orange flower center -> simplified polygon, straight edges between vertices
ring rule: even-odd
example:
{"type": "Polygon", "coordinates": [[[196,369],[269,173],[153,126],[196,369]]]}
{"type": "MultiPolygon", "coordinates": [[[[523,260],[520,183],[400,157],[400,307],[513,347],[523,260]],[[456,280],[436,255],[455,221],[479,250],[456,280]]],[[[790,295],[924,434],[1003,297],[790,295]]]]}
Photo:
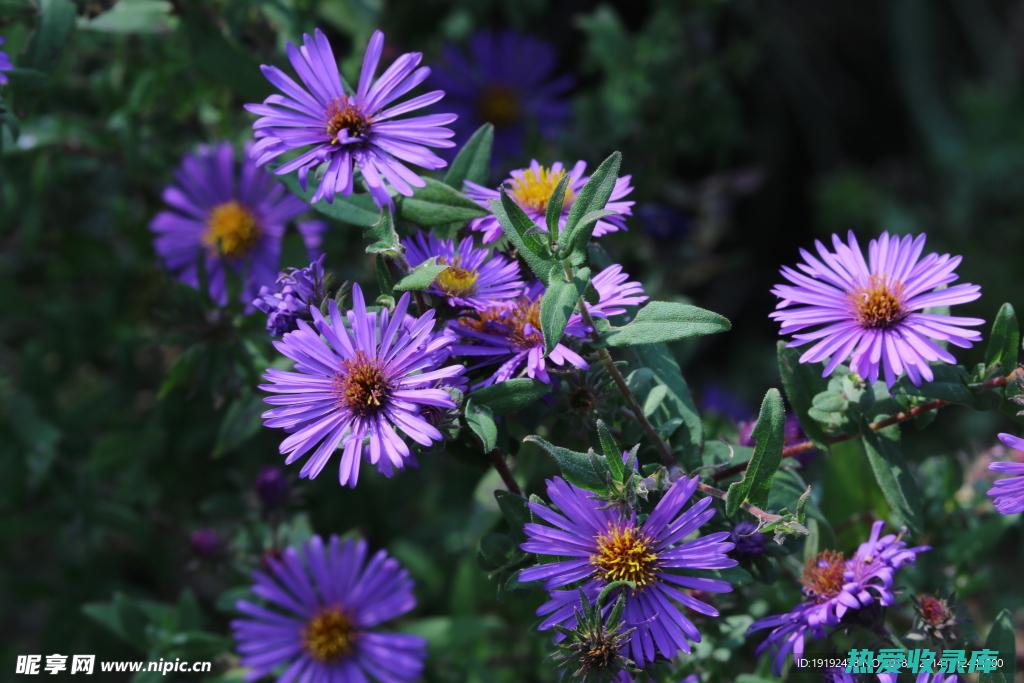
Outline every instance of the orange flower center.
{"type": "Polygon", "coordinates": [[[885,328],[905,318],[907,314],[903,307],[902,300],[902,288],[899,284],[891,285],[874,275],[869,284],[853,292],[851,297],[855,310],[856,319],[862,326],[870,328],[885,328]]]}
{"type": "Polygon", "coordinates": [[[460,319],[461,324],[476,331],[484,333],[493,333],[496,327],[505,331],[513,345],[521,349],[527,349],[543,343],[539,317],[540,305],[539,301],[532,301],[524,296],[508,306],[496,306],[477,312],[475,317],[460,319]]]}
{"type": "Polygon", "coordinates": [[[590,557],[590,562],[601,571],[606,581],[630,581],[640,586],[646,585],[654,580],[657,558],[657,554],[653,552],[652,541],[639,532],[635,527],[612,525],[606,533],[597,537],[597,552],[590,557]]]}
{"type": "Polygon", "coordinates": [[[255,215],[234,199],[218,205],[211,210],[207,223],[207,227],[202,237],[202,241],[205,246],[227,258],[232,258],[244,255],[254,247],[261,237],[261,230],[255,215]]]}
{"type": "MultiPolygon", "coordinates": [[[[538,169],[526,169],[521,176],[513,180],[509,194],[521,207],[531,209],[535,211],[545,211],[548,203],[558,184],[566,174],[565,168],[555,171],[543,166],[538,169]]],[[[575,192],[568,186],[565,192],[563,206],[568,207],[575,198],[575,192]]]]}
{"type": "Polygon", "coordinates": [[[827,550],[820,553],[813,559],[807,562],[803,571],[801,580],[804,587],[808,592],[821,599],[831,598],[838,595],[844,583],[845,559],[841,551],[827,550]]]}
{"type": "Polygon", "coordinates": [[[363,416],[377,412],[386,404],[392,388],[384,372],[378,363],[360,351],[353,358],[343,361],[340,370],[334,379],[335,391],[341,404],[357,415],[363,416]]]}
{"type": "Polygon", "coordinates": [[[514,89],[499,85],[492,85],[484,88],[478,100],[478,111],[482,119],[499,127],[511,125],[516,123],[522,118],[522,110],[520,97],[514,89]]]}
{"type": "Polygon", "coordinates": [[[326,131],[331,137],[331,143],[335,145],[338,141],[338,135],[342,130],[346,130],[349,138],[359,138],[365,136],[370,130],[370,120],[357,108],[348,103],[347,98],[340,98],[330,104],[327,109],[327,116],[326,131]]]}
{"type": "Polygon", "coordinates": [[[359,633],[352,621],[339,607],[328,607],[321,610],[310,619],[301,634],[303,646],[311,657],[318,662],[325,663],[333,662],[352,654],[359,633]]]}

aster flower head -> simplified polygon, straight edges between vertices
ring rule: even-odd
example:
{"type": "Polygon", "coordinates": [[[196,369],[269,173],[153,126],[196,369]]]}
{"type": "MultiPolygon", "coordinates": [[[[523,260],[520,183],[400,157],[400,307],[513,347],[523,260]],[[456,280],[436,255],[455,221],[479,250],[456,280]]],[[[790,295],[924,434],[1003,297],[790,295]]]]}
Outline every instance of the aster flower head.
{"type": "Polygon", "coordinates": [[[225,143],[203,148],[185,157],[175,175],[174,182],[163,191],[163,198],[168,207],[151,221],[155,249],[166,267],[181,281],[197,289],[200,285],[199,263],[202,259],[211,299],[220,305],[228,303],[228,273],[236,273],[245,279],[241,298],[247,305],[255,298],[261,286],[273,283],[278,273],[282,239],[288,222],[307,209],[306,204],[291,194],[269,174],[258,168],[247,154],[237,161],[232,144],[225,143]]]}
{"type": "Polygon", "coordinates": [[[571,76],[556,73],[557,53],[552,45],[535,37],[511,31],[482,31],[472,35],[466,53],[451,44],[445,49],[444,58],[432,74],[431,81],[447,93],[446,103],[459,117],[455,126],[458,139],[465,141],[479,126],[489,122],[495,126],[494,153],[498,159],[509,158],[521,153],[529,134],[536,132],[543,138],[553,138],[562,130],[572,110],[566,92],[574,85],[571,76]]]}
{"type": "MultiPolygon", "coordinates": [[[[14,67],[8,55],[5,51],[0,50],[0,85],[8,84],[9,80],[5,72],[11,71],[14,67]]],[[[0,38],[0,45],[4,44],[5,40],[1,35],[0,38]]]]}
{"type": "Polygon", "coordinates": [[[686,570],[726,569],[738,563],[726,554],[734,545],[728,541],[729,532],[718,532],[685,541],[714,515],[710,498],[704,498],[683,510],[699,484],[696,478],[677,480],[641,524],[634,510],[607,505],[590,493],[557,477],[548,481],[547,492],[557,510],[538,503],[529,503],[534,516],[545,523],[527,523],[524,528],[527,539],[521,549],[538,555],[561,558],[520,571],[519,581],[542,581],[551,599],[538,609],[541,631],[557,627],[574,629],[580,602],[579,590],[592,602],[607,585],[626,580],[636,587],[615,588],[613,597],[624,596],[623,625],[632,630],[626,655],[641,668],[659,656],[672,659],[679,651],[691,652],[690,643],[702,639],[695,625],[682,613],[681,606],[707,616],[718,616],[717,609],[684,591],[688,590],[712,593],[731,592],[731,585],[723,580],[687,575],[686,570]]]}
{"type": "Polygon", "coordinates": [[[298,83],[277,67],[262,65],[263,75],[281,91],[258,104],[245,105],[247,110],[259,117],[254,124],[256,161],[261,165],[294,150],[302,152],[278,166],[274,173],[285,174],[297,171],[304,187],[310,170],[326,166],[312,201],[333,201],[335,194],[349,195],[353,190],[354,173],[357,168],[378,206],[391,206],[389,187],[406,196],[412,196],[414,189],[426,183],[407,166],[412,165],[437,170],[447,164],[430,149],[452,147],[452,131],[444,126],[456,120],[455,114],[433,114],[400,118],[442,100],[444,91],[436,90],[396,103],[425,80],[431,69],[420,66],[421,53],[404,53],[376,79],[384,44],[383,32],[375,30],[367,46],[357,87],[353,90],[342,79],[330,43],[319,28],[312,35],[304,35],[301,49],[290,43],[287,47],[288,58],[299,78],[298,83]]]}
{"type": "Polygon", "coordinates": [[[457,243],[452,239],[440,239],[430,234],[420,233],[403,241],[409,265],[414,267],[432,258],[449,267],[439,275],[428,291],[439,296],[445,297],[452,306],[485,308],[493,303],[518,298],[524,287],[518,263],[498,254],[492,254],[490,250],[474,246],[472,237],[466,237],[457,243]]]}
{"type": "MultiPolygon", "coordinates": [[[[1016,514],[1024,511],[1024,463],[1008,461],[990,463],[989,468],[994,473],[1012,475],[996,481],[987,493],[993,500],[993,504],[1000,513],[1005,515],[1016,514]]],[[[1024,451],[1024,439],[1007,433],[1001,433],[997,436],[1007,447],[1019,451],[1024,451]]]]}
{"type": "Polygon", "coordinates": [[[461,365],[444,365],[452,339],[450,334],[434,332],[434,315],[432,310],[417,318],[407,314],[410,295],[403,295],[393,311],[368,312],[360,287],[353,285],[353,309],[343,316],[333,300],[326,317],[311,306],[312,325],[300,320],[295,329],[273,345],[296,364],[291,371],[268,368],[261,389],[272,394],[264,400],[273,407],[262,414],[265,426],[284,429],[290,434],[279,446],[289,465],[312,451],[299,476],[315,479],[339,446],[343,450],[339,465],[339,480],[342,485],[355,486],[364,456],[386,477],[403,468],[414,457],[405,439],[426,447],[443,439],[441,432],[423,417],[430,407],[454,408],[449,392],[437,385],[464,372],[461,365]]]}
{"type": "Polygon", "coordinates": [[[890,387],[904,374],[916,385],[934,378],[929,362],[955,363],[955,358],[941,343],[967,348],[982,337],[979,331],[968,329],[985,323],[982,319],[929,313],[926,309],[966,303],[980,298],[980,287],[970,283],[952,284],[958,277],[955,271],[962,257],[932,253],[922,257],[926,235],[897,237],[886,232],[869,243],[867,261],[851,231],[845,243],[833,234],[831,252],[821,241],[816,242],[817,256],[802,248],[803,261],[796,268],[782,267],[781,274],[789,282],[775,286],[771,292],[781,299],[771,317],[780,323],[782,335],[792,335],[790,346],[812,345],[799,359],[805,363],[825,362],[824,375],[829,375],[839,364],[849,359],[851,370],[874,383],[882,375],[890,387]]]}
{"type": "MultiPolygon", "coordinates": [[[[556,162],[549,167],[542,165],[534,159],[529,167],[513,171],[504,184],[507,194],[535,223],[539,231],[547,232],[546,217],[547,204],[561,180],[568,175],[569,179],[565,193],[559,226],[564,226],[574,200],[589,179],[585,174],[587,164],[580,160],[570,169],[566,169],[561,162],[556,162]]],[[[605,209],[616,212],[596,222],[593,233],[595,238],[613,232],[626,230],[625,217],[631,215],[634,201],[625,199],[633,191],[630,174],[618,178],[605,209]]],[[[503,235],[499,220],[492,214],[470,220],[469,226],[473,231],[482,232],[485,244],[496,241],[503,235]]],[[[500,190],[484,187],[471,181],[465,181],[464,190],[466,196],[490,211],[491,202],[500,199],[500,190]]]]}
{"type": "Polygon", "coordinates": [[[272,336],[279,336],[296,329],[298,319],[309,319],[309,310],[311,306],[318,307],[325,296],[325,275],[323,267],[324,256],[322,255],[309,265],[301,269],[289,268],[280,273],[272,286],[265,285],[260,288],[259,295],[252,303],[258,309],[267,314],[266,328],[272,336]]]}
{"type": "MultiPolygon", "coordinates": [[[[541,282],[535,281],[522,290],[517,299],[495,303],[468,313],[452,323],[451,328],[461,340],[453,347],[453,353],[482,359],[474,368],[499,364],[498,370],[477,386],[487,386],[505,381],[521,374],[541,382],[551,383],[548,361],[558,367],[570,366],[585,370],[590,366],[583,358],[564,343],[559,343],[547,354],[540,324],[540,306],[545,288],[541,282]]],[[[599,296],[597,304],[586,303],[591,316],[604,318],[620,314],[647,299],[640,284],[631,280],[616,263],[595,275],[591,281],[599,296]]],[[[567,337],[584,338],[589,332],[581,315],[572,313],[564,330],[567,337]]]]}
{"type": "Polygon", "coordinates": [[[383,625],[411,611],[416,605],[412,579],[396,560],[382,550],[370,556],[365,540],[342,540],[332,535],[326,543],[317,535],[302,545],[287,549],[277,558],[267,558],[264,570],[253,573],[253,591],[261,601],[240,600],[235,607],[242,616],[231,623],[242,665],[250,669],[246,679],[252,682],[280,669],[280,681],[339,681],[343,683],[402,683],[417,680],[422,673],[426,644],[421,637],[382,630],[383,625]]]}
{"type": "Polygon", "coordinates": [[[825,550],[806,563],[801,579],[806,599],[788,612],[754,621],[747,633],[770,629],[769,637],[756,649],[758,654],[770,649],[774,654],[774,671],[780,672],[790,652],[796,658],[802,658],[806,636],[825,637],[828,628],[837,625],[850,613],[874,605],[888,606],[894,602],[893,584],[896,570],[915,561],[919,553],[929,550],[927,546],[908,548],[901,535],[881,533],[885,523],[877,520],[872,526],[869,539],[860,545],[852,557],[847,559],[840,551],[825,550]]]}

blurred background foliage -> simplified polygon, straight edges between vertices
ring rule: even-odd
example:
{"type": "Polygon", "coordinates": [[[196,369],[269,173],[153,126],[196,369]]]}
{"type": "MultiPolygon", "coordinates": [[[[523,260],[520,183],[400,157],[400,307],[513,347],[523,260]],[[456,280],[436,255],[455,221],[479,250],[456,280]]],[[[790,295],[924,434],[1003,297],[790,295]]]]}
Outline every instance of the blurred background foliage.
{"type": "MultiPolygon", "coordinates": [[[[654,294],[688,298],[733,320],[732,334],[675,349],[698,399],[727,392],[740,413],[751,413],[765,386],[778,385],[769,289],[798,248],[834,232],[927,231],[931,248],[963,254],[962,278],[982,284],[984,297],[963,314],[991,318],[1003,300],[1021,304],[1024,178],[1024,3],[970,0],[877,0],[859,3],[639,0],[629,2],[283,0],[0,0],[0,31],[17,69],[0,92],[0,299],[5,303],[0,335],[0,579],[6,607],[0,631],[0,661],[25,652],[94,652],[107,659],[141,655],[217,658],[222,672],[231,666],[226,626],[234,593],[261,554],[308,533],[357,530],[404,561],[417,581],[420,604],[409,627],[431,638],[430,680],[528,680],[552,677],[543,637],[527,637],[539,592],[512,601],[490,581],[477,560],[480,537],[500,520],[491,492],[499,484],[479,454],[458,442],[393,480],[365,475],[357,491],[340,490],[329,477],[301,484],[286,470],[282,498],[268,500],[265,466],[279,464],[276,433],[259,428],[255,380],[271,357],[259,319],[239,320],[239,312],[207,313],[198,295],[172,280],[157,266],[147,225],[181,156],[202,142],[248,140],[252,118],[241,107],[270,93],[257,65],[284,64],[283,45],[319,25],[351,74],[372,29],[382,27],[395,51],[422,50],[431,65],[447,43],[462,44],[479,30],[513,28],[556,45],[560,71],[574,76],[572,121],[557,138],[538,138],[491,175],[494,181],[531,158],[596,161],[620,148],[639,203],[629,231],[601,244],[654,294]]],[[[924,433],[904,437],[926,483],[934,553],[924,556],[911,581],[921,590],[957,589],[975,618],[987,623],[1000,608],[1024,609],[1018,579],[1022,535],[1000,516],[978,517],[977,454],[989,448],[999,424],[986,414],[954,409],[924,433]]],[[[857,524],[877,493],[854,459],[838,456],[804,474],[824,496],[823,511],[838,531],[857,524]]],[[[727,599],[711,645],[697,649],[698,659],[733,673],[758,669],[742,630],[777,594],[735,608],[727,599]]],[[[334,227],[325,238],[328,261],[340,277],[373,282],[358,230],[334,227]]],[[[525,453],[517,472],[535,491],[551,465],[525,453]]],[[[969,367],[981,358],[978,350],[961,355],[969,367]]],[[[728,435],[728,419],[709,428],[728,435]]],[[[301,245],[288,251],[299,265],[301,245]]]]}

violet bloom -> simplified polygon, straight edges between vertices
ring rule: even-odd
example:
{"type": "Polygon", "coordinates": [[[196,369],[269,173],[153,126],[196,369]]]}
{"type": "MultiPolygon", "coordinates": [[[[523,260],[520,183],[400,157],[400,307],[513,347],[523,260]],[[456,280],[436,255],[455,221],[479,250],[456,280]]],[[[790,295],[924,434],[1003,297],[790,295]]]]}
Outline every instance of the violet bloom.
{"type": "MultiPolygon", "coordinates": [[[[987,493],[993,500],[993,504],[1000,513],[1006,515],[1024,512],[1024,463],[1014,462],[995,462],[989,465],[989,469],[995,473],[1014,475],[996,481],[987,493]]],[[[1024,439],[1007,433],[1001,433],[997,436],[1009,448],[1020,451],[1024,451],[1024,439]]]]}
{"type": "Polygon", "coordinates": [[[472,237],[465,237],[457,245],[453,239],[440,239],[430,234],[420,233],[403,241],[409,265],[414,267],[432,258],[450,267],[439,275],[428,291],[439,296],[445,297],[451,306],[467,306],[475,308],[485,308],[493,303],[516,298],[521,294],[524,284],[521,278],[518,263],[501,255],[492,253],[489,249],[475,247],[472,237]]]}
{"type": "Polygon", "coordinates": [[[434,311],[428,311],[418,318],[407,315],[410,298],[408,292],[400,298],[393,312],[368,313],[360,286],[353,285],[353,309],[343,317],[332,300],[326,319],[317,308],[311,306],[312,326],[300,320],[295,330],[273,344],[281,353],[295,362],[294,370],[267,369],[261,389],[273,394],[264,400],[273,407],[262,414],[265,426],[284,429],[290,434],[279,446],[289,465],[313,450],[300,472],[300,477],[316,478],[339,446],[343,449],[339,465],[339,483],[355,487],[364,456],[386,477],[403,468],[413,456],[403,436],[424,447],[444,439],[441,433],[423,417],[430,407],[455,408],[449,393],[435,384],[464,372],[461,365],[443,366],[453,336],[434,332],[434,311]]]}
{"type": "Polygon", "coordinates": [[[420,679],[427,642],[418,636],[384,631],[380,626],[411,611],[416,605],[412,580],[406,570],[383,550],[369,557],[365,540],[342,540],[332,535],[326,543],[316,535],[303,545],[285,550],[279,558],[266,559],[267,571],[253,572],[253,591],[262,601],[239,600],[235,607],[243,616],[231,623],[242,665],[249,669],[245,680],[254,681],[274,673],[280,681],[337,681],[341,683],[405,683],[420,679]]]}
{"type": "MultiPolygon", "coordinates": [[[[590,367],[583,358],[564,343],[557,344],[551,352],[546,353],[540,322],[540,304],[545,289],[542,283],[535,281],[516,300],[502,302],[468,313],[452,323],[452,328],[463,341],[452,348],[456,355],[479,357],[481,361],[472,369],[499,364],[498,370],[476,386],[487,386],[505,381],[521,374],[544,383],[551,383],[548,361],[558,367],[571,366],[582,370],[590,367]]],[[[647,299],[639,283],[627,281],[629,276],[622,272],[621,266],[612,265],[591,279],[599,295],[599,303],[586,305],[593,317],[608,317],[624,313],[626,308],[647,299]]],[[[584,337],[588,332],[581,316],[575,312],[569,319],[565,331],[567,337],[584,337]]]]}
{"type": "Polygon", "coordinates": [[[265,285],[260,288],[259,295],[252,303],[258,309],[267,314],[266,328],[271,335],[277,337],[296,329],[298,319],[309,320],[310,306],[319,307],[326,294],[325,289],[325,276],[323,268],[324,255],[322,255],[307,267],[299,269],[289,268],[280,273],[272,286],[265,285]]]}
{"type": "MultiPolygon", "coordinates": [[[[3,51],[0,51],[0,85],[8,84],[9,80],[5,72],[12,71],[14,67],[7,53],[3,51]]],[[[0,37],[0,45],[4,44],[5,40],[3,37],[0,37]]]]}
{"type": "Polygon", "coordinates": [[[840,551],[827,550],[820,553],[805,566],[801,580],[806,599],[788,612],[759,619],[752,624],[748,633],[771,628],[768,638],[756,649],[758,654],[770,649],[774,655],[773,670],[778,674],[791,652],[795,658],[803,657],[806,636],[821,638],[827,636],[827,629],[840,623],[849,611],[861,609],[874,604],[888,606],[894,602],[893,583],[896,569],[915,561],[917,554],[930,549],[926,546],[908,548],[899,535],[890,534],[880,535],[885,523],[877,520],[873,525],[869,539],[861,544],[852,558],[846,559],[840,551]]]}
{"type": "Polygon", "coordinates": [[[557,54],[551,44],[514,31],[482,32],[472,35],[466,53],[451,45],[446,48],[443,60],[432,73],[431,82],[446,91],[446,103],[459,117],[455,126],[458,139],[464,143],[482,124],[490,122],[495,126],[494,153],[498,160],[521,155],[529,134],[537,133],[543,138],[552,139],[562,131],[571,112],[567,93],[573,84],[572,77],[556,73],[557,54]]]}
{"type": "MultiPolygon", "coordinates": [[[[585,174],[587,164],[580,160],[568,172],[560,161],[547,168],[534,159],[528,168],[513,171],[505,183],[507,195],[535,222],[539,231],[546,232],[546,211],[548,202],[562,178],[568,174],[570,180],[566,189],[559,225],[564,226],[574,199],[589,179],[585,174]]],[[[613,232],[626,230],[625,217],[631,215],[634,201],[624,199],[633,191],[630,175],[618,177],[605,209],[617,212],[596,222],[593,233],[595,238],[613,232]]],[[[489,211],[492,201],[500,199],[500,190],[484,187],[471,181],[465,181],[464,189],[465,195],[489,211]]],[[[472,230],[482,232],[485,244],[496,241],[502,236],[502,229],[496,217],[490,214],[470,221],[469,226],[472,230]]]]}
{"type": "Polygon", "coordinates": [[[816,244],[817,256],[801,248],[802,261],[796,268],[783,267],[781,271],[788,283],[778,285],[771,291],[781,300],[770,317],[780,322],[782,335],[793,335],[790,347],[814,343],[799,359],[804,363],[826,362],[823,375],[829,375],[839,364],[850,358],[850,369],[873,383],[882,375],[890,387],[904,374],[916,385],[934,378],[929,362],[955,363],[955,358],[941,343],[967,348],[982,337],[979,331],[967,329],[985,323],[982,319],[927,313],[928,309],[971,302],[980,297],[980,287],[972,284],[952,284],[958,277],[955,271],[962,257],[931,253],[922,258],[926,235],[897,237],[886,233],[869,243],[867,262],[852,231],[844,244],[837,235],[832,235],[833,252],[818,240],[816,244]]]}
{"type": "MultiPolygon", "coordinates": [[[[733,547],[728,532],[718,532],[684,541],[714,516],[710,498],[702,498],[684,511],[698,484],[698,478],[677,480],[642,524],[634,513],[595,498],[593,494],[556,477],[548,481],[547,492],[558,511],[536,502],[529,503],[533,515],[546,523],[528,523],[523,527],[528,540],[521,546],[524,551],[557,559],[520,571],[519,581],[543,581],[551,599],[536,611],[544,618],[538,628],[545,631],[557,625],[569,629],[574,628],[581,589],[591,601],[610,583],[627,580],[636,584],[636,589],[616,589],[625,593],[623,628],[634,628],[626,655],[642,668],[659,655],[670,660],[680,651],[691,652],[690,643],[702,640],[696,626],[681,612],[681,606],[707,616],[718,616],[718,610],[684,590],[719,593],[732,591],[728,581],[688,575],[680,570],[726,569],[738,564],[726,554],[733,547]]],[[[608,604],[613,604],[616,596],[609,596],[608,604]]]]}
{"type": "Polygon", "coordinates": [[[297,171],[304,188],[310,171],[322,165],[326,167],[312,201],[325,200],[330,203],[336,194],[349,195],[353,192],[354,170],[358,169],[378,206],[391,206],[388,188],[410,197],[415,188],[425,186],[425,181],[407,167],[407,163],[429,169],[443,168],[447,163],[428,148],[452,148],[452,131],[444,126],[456,120],[455,114],[432,114],[405,118],[401,116],[438,102],[445,94],[438,89],[401,102],[394,102],[421,84],[431,72],[428,67],[419,67],[422,53],[404,53],[379,78],[375,78],[384,45],[384,34],[375,30],[364,55],[358,86],[354,91],[342,79],[330,45],[324,33],[317,28],[313,36],[304,35],[302,48],[287,44],[288,57],[299,78],[301,85],[275,66],[261,65],[264,76],[282,93],[269,96],[262,104],[248,104],[245,109],[260,117],[253,125],[256,142],[254,150],[261,165],[291,151],[304,150],[298,155],[274,169],[278,175],[297,171]]]}
{"type": "Polygon", "coordinates": [[[760,532],[756,524],[744,521],[737,524],[733,529],[730,536],[730,540],[734,545],[733,556],[742,559],[750,559],[761,555],[765,552],[766,542],[766,535],[760,532]]]}
{"type": "Polygon", "coordinates": [[[226,142],[212,147],[202,147],[195,153],[186,156],[176,173],[174,183],[163,190],[163,199],[169,208],[159,213],[149,224],[155,234],[154,247],[165,265],[179,280],[197,289],[200,285],[199,262],[203,261],[210,298],[221,306],[228,303],[228,273],[244,276],[242,299],[248,305],[262,286],[272,284],[278,273],[282,240],[288,222],[307,209],[303,201],[289,193],[269,174],[258,168],[246,154],[238,162],[232,145],[226,142]]]}

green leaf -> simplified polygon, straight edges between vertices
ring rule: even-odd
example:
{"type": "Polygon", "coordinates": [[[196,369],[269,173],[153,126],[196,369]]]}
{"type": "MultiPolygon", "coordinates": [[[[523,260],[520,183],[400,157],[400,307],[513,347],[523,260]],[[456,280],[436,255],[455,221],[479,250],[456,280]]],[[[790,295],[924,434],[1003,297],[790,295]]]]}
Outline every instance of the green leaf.
{"type": "Polygon", "coordinates": [[[899,447],[899,428],[888,429],[878,432],[868,429],[866,422],[862,427],[862,438],[866,455],[880,489],[893,514],[896,523],[907,527],[916,533],[921,530],[921,497],[916,482],[912,477],[899,447]]]}
{"type": "MultiPolygon", "coordinates": [[[[667,393],[660,406],[651,417],[657,426],[672,420],[680,420],[685,430],[684,454],[698,453],[703,444],[703,424],[680,368],[669,347],[663,344],[653,344],[630,348],[630,353],[636,357],[638,366],[645,368],[651,373],[658,385],[667,388],[667,393]],[[660,421],[658,416],[665,416],[660,421]]],[[[679,443],[679,437],[673,437],[674,443],[679,443]]]]}
{"type": "Polygon", "coordinates": [[[157,33],[173,30],[177,22],[172,15],[173,5],[166,0],[120,0],[117,4],[93,19],[79,19],[78,29],[110,33],[128,34],[157,33]]]}
{"type": "Polygon", "coordinates": [[[487,405],[496,415],[505,415],[516,412],[526,407],[534,404],[552,391],[550,386],[527,378],[515,378],[503,382],[479,389],[469,394],[468,398],[473,399],[479,406],[487,405]]]}
{"type": "Polygon", "coordinates": [[[921,396],[931,399],[939,399],[966,406],[975,406],[976,399],[967,385],[967,375],[965,370],[959,366],[934,364],[930,366],[934,376],[933,381],[924,383],[919,387],[914,386],[906,377],[901,378],[893,388],[891,392],[894,397],[907,396],[921,396]]]}
{"type": "Polygon", "coordinates": [[[538,234],[538,227],[505,192],[501,190],[501,198],[491,203],[492,211],[499,222],[506,237],[513,245],[537,277],[546,283],[555,263],[550,254],[547,245],[538,234]]]}
{"type": "Polygon", "coordinates": [[[1013,306],[1005,302],[1000,308],[993,323],[985,355],[985,364],[988,374],[998,371],[1007,372],[1014,368],[1017,364],[1020,348],[1020,327],[1013,306]]]}
{"type": "Polygon", "coordinates": [[[488,453],[496,447],[497,437],[497,427],[494,420],[492,411],[487,405],[479,405],[471,398],[466,401],[464,409],[467,426],[471,429],[480,441],[484,452],[488,453]]]}
{"type": "Polygon", "coordinates": [[[39,22],[26,51],[22,66],[43,70],[50,68],[60,56],[75,25],[76,6],[69,0],[39,0],[38,7],[39,22]]]}
{"type": "Polygon", "coordinates": [[[450,267],[446,264],[438,264],[435,256],[419,264],[395,285],[394,289],[399,291],[422,290],[426,289],[432,285],[440,274],[450,267]]]}
{"type": "Polygon", "coordinates": [[[553,445],[539,436],[532,435],[525,438],[523,442],[536,444],[552,457],[558,465],[564,478],[569,482],[579,487],[603,494],[607,492],[607,486],[610,473],[605,458],[592,452],[584,453],[574,451],[553,445]]]}
{"type": "Polygon", "coordinates": [[[729,320],[719,314],[694,306],[675,302],[651,301],[637,313],[633,321],[624,326],[612,329],[605,339],[608,345],[614,347],[633,346],[676,341],[688,338],[724,332],[732,328],[729,320]]]}
{"type": "Polygon", "coordinates": [[[218,435],[212,455],[217,458],[241,445],[260,430],[261,424],[260,415],[265,407],[261,396],[253,394],[248,394],[240,397],[231,404],[222,420],[218,431],[218,435]]]}
{"type": "Polygon", "coordinates": [[[549,240],[557,239],[560,228],[559,224],[564,203],[566,189],[570,179],[570,175],[566,173],[562,177],[554,190],[548,200],[546,210],[546,223],[549,233],[549,240]]]}
{"type": "Polygon", "coordinates": [[[460,191],[445,183],[426,176],[424,187],[416,189],[412,197],[400,198],[397,210],[399,217],[425,227],[432,227],[465,222],[486,215],[486,209],[464,195],[460,191]]]}
{"type": "Polygon", "coordinates": [[[480,184],[484,184],[487,180],[490,167],[494,133],[494,126],[488,122],[478,128],[465,144],[451,164],[443,181],[455,189],[461,190],[466,180],[480,184]]]}
{"type": "Polygon", "coordinates": [[[998,651],[1004,667],[991,672],[981,673],[978,683],[1010,683],[1014,680],[1016,657],[1015,632],[1009,610],[1003,609],[997,616],[991,627],[985,642],[985,648],[991,650],[998,651]]]}
{"type": "Polygon", "coordinates": [[[796,415],[802,429],[811,440],[820,445],[826,442],[826,434],[818,422],[808,416],[808,412],[815,396],[826,387],[818,364],[799,363],[800,350],[787,347],[785,342],[779,341],[777,345],[778,365],[784,391],[789,405],[796,415]]]}
{"type": "Polygon", "coordinates": [[[509,527],[517,538],[523,537],[523,528],[525,524],[531,522],[532,518],[527,499],[508,491],[499,489],[494,492],[497,503],[509,527]]]}
{"type": "Polygon", "coordinates": [[[630,474],[626,469],[626,465],[622,457],[622,450],[614,438],[607,426],[602,420],[597,419],[596,426],[601,447],[605,457],[613,481],[620,482],[625,482],[630,474]]]}
{"type": "Polygon", "coordinates": [[[752,457],[741,481],[734,483],[729,487],[726,500],[726,511],[728,515],[734,515],[744,501],[757,506],[764,506],[767,502],[772,480],[782,460],[784,418],[785,414],[781,393],[776,389],[772,388],[765,394],[753,433],[755,444],[752,457]]]}
{"type": "MultiPolygon", "coordinates": [[[[550,352],[560,341],[563,336],[567,322],[575,309],[579,300],[590,281],[590,270],[583,267],[576,272],[571,283],[565,281],[564,277],[557,273],[553,273],[542,299],[540,309],[540,320],[546,351],[550,352]]],[[[561,270],[560,266],[555,265],[555,269],[561,270]]]]}
{"type": "Polygon", "coordinates": [[[593,212],[604,210],[614,189],[621,163],[621,153],[616,151],[604,160],[596,169],[574,200],[563,231],[559,238],[559,253],[565,258],[577,250],[582,251],[589,240],[595,223],[599,219],[594,218],[588,222],[583,218],[592,217],[593,212]]]}
{"type": "Polygon", "coordinates": [[[322,200],[312,204],[310,200],[316,190],[316,180],[310,179],[307,189],[302,188],[296,176],[279,176],[279,180],[294,194],[302,199],[320,214],[341,222],[362,227],[370,228],[376,226],[382,218],[380,209],[368,194],[355,194],[347,196],[336,195],[329,204],[322,200]]]}
{"type": "Polygon", "coordinates": [[[366,248],[366,253],[373,254],[380,254],[397,255],[402,253],[403,249],[398,236],[390,210],[384,210],[379,216],[377,222],[364,233],[372,241],[366,248]]]}

